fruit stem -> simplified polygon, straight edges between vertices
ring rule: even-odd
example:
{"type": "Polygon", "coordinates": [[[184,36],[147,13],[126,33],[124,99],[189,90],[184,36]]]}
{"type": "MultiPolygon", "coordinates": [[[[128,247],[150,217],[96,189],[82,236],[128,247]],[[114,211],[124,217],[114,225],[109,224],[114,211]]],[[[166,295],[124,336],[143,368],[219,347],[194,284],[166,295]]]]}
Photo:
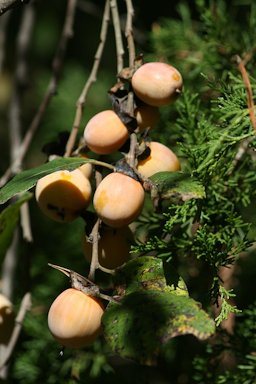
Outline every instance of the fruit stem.
{"type": "Polygon", "coordinates": [[[56,269],[63,273],[70,278],[72,288],[78,289],[79,290],[87,294],[98,297],[100,295],[100,291],[98,286],[88,279],[74,271],[67,268],[56,265],[49,263],[48,264],[48,265],[55,269],[56,269]]]}
{"type": "Polygon", "coordinates": [[[98,270],[99,269],[104,272],[109,274],[113,275],[115,274],[115,270],[113,269],[109,269],[104,267],[99,264],[98,266],[98,270]]]}
{"type": "Polygon", "coordinates": [[[85,277],[81,275],[74,271],[64,267],[59,266],[54,264],[48,263],[49,266],[60,271],[70,278],[72,288],[76,289],[88,295],[95,297],[99,297],[105,300],[113,302],[120,304],[118,297],[114,297],[101,293],[99,287],[94,283],[85,277]]]}
{"type": "Polygon", "coordinates": [[[100,166],[107,168],[113,171],[115,170],[115,167],[111,164],[104,162],[94,159],[87,159],[83,162],[85,163],[89,163],[100,166]]]}

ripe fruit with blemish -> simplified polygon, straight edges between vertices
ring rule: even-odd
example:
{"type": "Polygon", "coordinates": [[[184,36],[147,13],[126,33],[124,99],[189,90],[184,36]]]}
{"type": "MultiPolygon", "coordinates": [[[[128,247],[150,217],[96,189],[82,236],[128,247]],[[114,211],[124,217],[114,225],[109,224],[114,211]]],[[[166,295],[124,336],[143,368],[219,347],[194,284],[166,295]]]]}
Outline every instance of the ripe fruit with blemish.
{"type": "Polygon", "coordinates": [[[38,180],[35,191],[35,196],[38,204],[43,213],[52,219],[59,222],[70,222],[79,216],[84,209],[86,209],[90,202],[91,196],[91,186],[89,181],[82,173],[79,169],[69,172],[68,170],[56,171],[50,174],[49,174],[38,180]]]}
{"type": "Polygon", "coordinates": [[[137,69],[133,75],[131,81],[132,86],[134,92],[139,99],[148,104],[154,106],[158,107],[169,104],[176,100],[180,93],[183,85],[182,77],[179,71],[174,67],[166,63],[160,62],[150,62],[144,64],[137,69]]]}
{"type": "Polygon", "coordinates": [[[97,188],[94,195],[93,202],[96,212],[103,222],[112,227],[117,228],[130,224],[140,213],[142,209],[144,201],[144,189],[140,183],[131,177],[118,172],[114,172],[107,175],[101,182],[97,188]]]}

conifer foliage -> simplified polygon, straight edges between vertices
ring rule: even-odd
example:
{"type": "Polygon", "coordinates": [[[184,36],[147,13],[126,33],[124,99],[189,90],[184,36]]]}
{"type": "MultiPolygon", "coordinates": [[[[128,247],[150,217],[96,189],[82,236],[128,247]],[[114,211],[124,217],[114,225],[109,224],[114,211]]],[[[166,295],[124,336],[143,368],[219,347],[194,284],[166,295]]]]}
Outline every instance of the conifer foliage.
{"type": "MultiPolygon", "coordinates": [[[[255,271],[256,197],[256,166],[255,49],[256,6],[254,1],[195,0],[193,4],[178,0],[174,14],[156,20],[147,34],[148,44],[141,43],[139,37],[140,26],[136,17],[140,3],[127,0],[121,4],[114,0],[105,0],[105,9],[93,9],[101,18],[99,42],[95,44],[95,56],[84,86],[80,89],[86,70],[81,70],[81,40],[76,31],[76,11],[82,13],[83,5],[69,0],[53,63],[49,84],[39,102],[35,92],[34,108],[20,97],[27,93],[19,76],[20,65],[26,69],[30,59],[27,53],[29,45],[37,58],[32,36],[35,7],[33,3],[24,6],[19,32],[25,36],[25,45],[17,42],[17,65],[12,98],[8,101],[10,116],[15,116],[15,108],[25,109],[25,115],[10,120],[10,145],[11,163],[0,179],[0,258],[2,265],[2,294],[6,296],[11,316],[3,312],[0,335],[8,331],[8,340],[0,344],[0,376],[4,382],[31,384],[41,382],[131,383],[172,383],[227,384],[254,383],[256,379],[255,338],[256,296],[254,292],[255,271]],[[115,42],[116,51],[111,58],[110,69],[104,69],[104,47],[109,38],[115,42]],[[65,80],[70,87],[67,106],[61,93],[65,88],[65,80]],[[28,116],[33,118],[24,132],[19,126],[28,116]],[[125,29],[120,25],[120,11],[125,14],[125,29]],[[52,98],[59,86],[60,95],[56,95],[56,104],[52,98]],[[67,65],[65,76],[60,76],[66,61],[67,65]],[[72,81],[75,67],[78,81],[72,81]],[[111,25],[114,35],[106,34],[111,25]],[[40,134],[40,129],[45,128],[45,134],[40,134]]],[[[32,77],[44,70],[31,71],[32,77]]]]}

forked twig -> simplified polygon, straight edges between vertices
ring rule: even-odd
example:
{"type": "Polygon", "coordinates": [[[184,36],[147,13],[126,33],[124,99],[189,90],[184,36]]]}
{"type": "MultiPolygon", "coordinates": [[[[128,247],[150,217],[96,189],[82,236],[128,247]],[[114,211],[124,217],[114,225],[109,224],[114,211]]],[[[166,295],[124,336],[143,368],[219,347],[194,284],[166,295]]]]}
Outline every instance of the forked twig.
{"type": "Polygon", "coordinates": [[[93,84],[97,79],[97,75],[102,56],[105,45],[107,34],[110,15],[110,9],[109,0],[106,0],[104,12],[102,22],[100,36],[100,42],[97,49],[94,57],[94,61],[91,72],[77,101],[76,105],[76,109],[74,121],[72,127],[69,138],[66,145],[65,156],[66,157],[70,156],[73,150],[81,123],[84,107],[86,100],[87,95],[90,89],[93,84]]]}

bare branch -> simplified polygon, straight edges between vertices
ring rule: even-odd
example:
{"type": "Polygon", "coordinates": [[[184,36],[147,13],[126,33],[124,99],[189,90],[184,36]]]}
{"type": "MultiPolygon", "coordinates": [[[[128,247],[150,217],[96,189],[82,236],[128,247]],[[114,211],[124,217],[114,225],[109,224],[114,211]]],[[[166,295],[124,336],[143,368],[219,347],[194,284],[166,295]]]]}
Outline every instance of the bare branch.
{"type": "Polygon", "coordinates": [[[6,32],[9,19],[10,13],[9,13],[2,16],[0,26],[0,72],[2,71],[3,63],[4,62],[5,50],[6,32]]]}
{"type": "Polygon", "coordinates": [[[254,106],[252,89],[249,77],[244,64],[243,60],[237,55],[236,58],[238,66],[238,68],[242,76],[244,83],[246,91],[247,97],[247,102],[250,118],[253,129],[256,130],[256,117],[254,111],[254,106]]]}
{"type": "MultiPolygon", "coordinates": [[[[9,118],[11,149],[11,162],[14,162],[19,152],[22,138],[21,137],[21,102],[24,90],[27,84],[28,67],[27,62],[27,56],[33,31],[35,14],[33,5],[30,5],[24,8],[20,27],[17,36],[16,53],[16,57],[15,61],[16,63],[14,88],[9,111],[9,118]]],[[[22,161],[16,163],[16,169],[12,169],[14,173],[19,172],[22,161]]]]}
{"type": "Polygon", "coordinates": [[[126,32],[125,32],[128,44],[129,56],[129,65],[131,68],[134,64],[135,56],[135,47],[133,35],[133,23],[132,25],[134,15],[134,11],[132,3],[132,0],[126,0],[127,13],[126,28],[126,32]]]}
{"type": "Polygon", "coordinates": [[[122,39],[122,34],[121,30],[120,19],[116,0],[110,0],[110,4],[114,29],[115,35],[116,48],[117,56],[117,73],[119,73],[123,68],[123,61],[124,51],[122,39]]]}
{"type": "MultiPolygon", "coordinates": [[[[254,130],[255,132],[256,130],[256,118],[254,110],[255,108],[253,98],[253,94],[251,85],[249,77],[245,67],[245,61],[241,59],[240,55],[236,55],[235,59],[238,66],[238,68],[242,76],[245,87],[247,98],[247,104],[251,123],[254,130]]],[[[254,137],[250,137],[241,141],[237,152],[233,162],[233,165],[229,173],[229,175],[233,172],[237,165],[240,161],[246,152],[248,152],[250,144],[254,139],[254,137]]],[[[249,60],[250,56],[249,54],[249,58],[246,60],[249,60]]]]}
{"type": "MultiPolygon", "coordinates": [[[[34,9],[31,4],[23,9],[23,12],[20,27],[17,35],[16,54],[16,66],[14,87],[9,109],[9,123],[10,145],[10,149],[11,163],[15,162],[16,156],[19,151],[21,143],[21,101],[23,96],[24,86],[26,85],[27,73],[27,54],[31,39],[34,22],[34,9]]],[[[18,228],[16,228],[13,237],[12,242],[5,256],[2,267],[2,291],[5,296],[12,300],[14,288],[15,276],[18,260],[18,253],[20,237],[18,228]]],[[[28,204],[26,201],[20,209],[22,227],[28,239],[31,240],[32,236],[28,204]]],[[[7,379],[8,373],[8,367],[6,366],[0,372],[1,379],[7,379]]],[[[6,354],[7,347],[1,344],[0,349],[1,360],[6,354]]],[[[18,162],[13,172],[18,173],[22,168],[22,163],[18,162]]]]}
{"type": "Polygon", "coordinates": [[[110,9],[109,0],[106,0],[103,16],[100,34],[100,41],[94,57],[94,61],[91,72],[78,99],[76,106],[76,111],[74,120],[71,132],[66,146],[65,157],[70,156],[73,150],[78,132],[80,127],[84,107],[86,100],[87,95],[91,87],[96,80],[98,71],[102,56],[106,40],[107,34],[110,15],[110,9]]]}
{"type": "MultiPolygon", "coordinates": [[[[134,13],[133,5],[131,0],[126,0],[127,14],[125,34],[127,39],[129,55],[129,67],[133,69],[135,58],[135,46],[133,36],[133,23],[132,25],[134,13]]],[[[135,156],[137,144],[137,137],[135,133],[130,134],[130,147],[129,152],[127,155],[127,162],[133,169],[136,165],[136,161],[135,156]]],[[[134,116],[134,96],[132,91],[129,91],[128,96],[127,107],[127,111],[126,111],[129,115],[134,116]]]]}
{"type": "Polygon", "coordinates": [[[75,14],[76,4],[76,0],[69,0],[67,7],[65,20],[64,25],[58,46],[54,57],[52,66],[53,70],[52,76],[50,80],[45,94],[36,114],[33,119],[21,143],[19,152],[16,157],[16,159],[10,166],[0,180],[0,186],[4,185],[12,175],[15,169],[23,160],[27,152],[31,142],[41,122],[43,116],[50,101],[52,97],[56,92],[58,82],[63,63],[63,61],[69,39],[71,38],[73,34],[72,32],[75,14]]]}
{"type": "MultiPolygon", "coordinates": [[[[101,219],[99,217],[94,225],[89,237],[92,244],[92,256],[90,265],[90,269],[88,277],[90,280],[94,281],[96,268],[97,270],[100,266],[99,261],[99,247],[98,247],[100,236],[99,231],[101,223],[101,219]]],[[[102,180],[102,174],[97,169],[95,172],[95,179],[96,189],[102,180]]]]}
{"type": "MultiPolygon", "coordinates": [[[[87,14],[92,16],[98,19],[102,18],[100,5],[99,7],[91,1],[83,0],[79,0],[77,5],[79,9],[87,14]]],[[[142,45],[146,43],[147,41],[147,36],[144,30],[143,29],[135,28],[133,25],[134,37],[135,41],[139,44],[142,45]]],[[[124,15],[120,15],[120,24],[122,32],[125,33],[125,23],[126,25],[125,18],[126,18],[124,15]]]]}
{"type": "Polygon", "coordinates": [[[29,311],[31,307],[31,295],[28,291],[24,296],[21,302],[19,311],[15,321],[15,326],[11,337],[5,352],[5,355],[3,359],[0,363],[0,378],[1,376],[1,372],[5,367],[9,360],[13,352],[20,334],[22,328],[22,324],[26,315],[27,311],[29,311]]]}
{"type": "MultiPolygon", "coordinates": [[[[219,277],[222,282],[223,280],[223,286],[224,286],[226,290],[230,290],[234,285],[234,277],[236,269],[236,265],[233,264],[228,267],[221,267],[219,271],[219,277]]],[[[226,330],[228,334],[233,334],[234,332],[235,320],[235,313],[231,312],[226,320],[222,321],[220,325],[222,329],[226,330]]],[[[214,317],[216,318],[219,314],[221,310],[221,306],[217,307],[215,304],[213,307],[214,317]]],[[[231,300],[231,301],[234,306],[234,300],[231,300]]]]}
{"type": "MultiPolygon", "coordinates": [[[[21,101],[23,94],[24,79],[26,79],[27,71],[27,63],[26,61],[28,49],[31,39],[34,21],[34,10],[32,5],[27,6],[29,7],[24,8],[20,26],[17,37],[17,43],[16,68],[14,89],[9,110],[9,122],[10,144],[11,161],[14,162],[18,153],[21,141],[21,117],[20,119],[21,101]]],[[[12,298],[13,290],[14,277],[17,261],[17,251],[19,238],[18,234],[18,230],[16,230],[10,247],[6,254],[3,264],[2,271],[2,291],[7,297],[12,298]]],[[[25,221],[26,231],[31,238],[31,235],[29,216],[26,216],[26,223],[25,221]]],[[[22,163],[17,163],[17,167],[14,172],[19,172],[22,166],[22,163]]],[[[25,217],[22,218],[23,224],[25,217]]]]}
{"type": "Polygon", "coordinates": [[[18,7],[23,5],[29,2],[31,0],[0,0],[0,16],[10,9],[18,7]]]}
{"type": "Polygon", "coordinates": [[[92,281],[94,281],[95,275],[95,270],[99,267],[98,254],[99,231],[101,220],[98,218],[95,224],[89,237],[91,242],[92,242],[92,256],[90,266],[90,270],[88,275],[88,279],[89,279],[92,281]]]}

